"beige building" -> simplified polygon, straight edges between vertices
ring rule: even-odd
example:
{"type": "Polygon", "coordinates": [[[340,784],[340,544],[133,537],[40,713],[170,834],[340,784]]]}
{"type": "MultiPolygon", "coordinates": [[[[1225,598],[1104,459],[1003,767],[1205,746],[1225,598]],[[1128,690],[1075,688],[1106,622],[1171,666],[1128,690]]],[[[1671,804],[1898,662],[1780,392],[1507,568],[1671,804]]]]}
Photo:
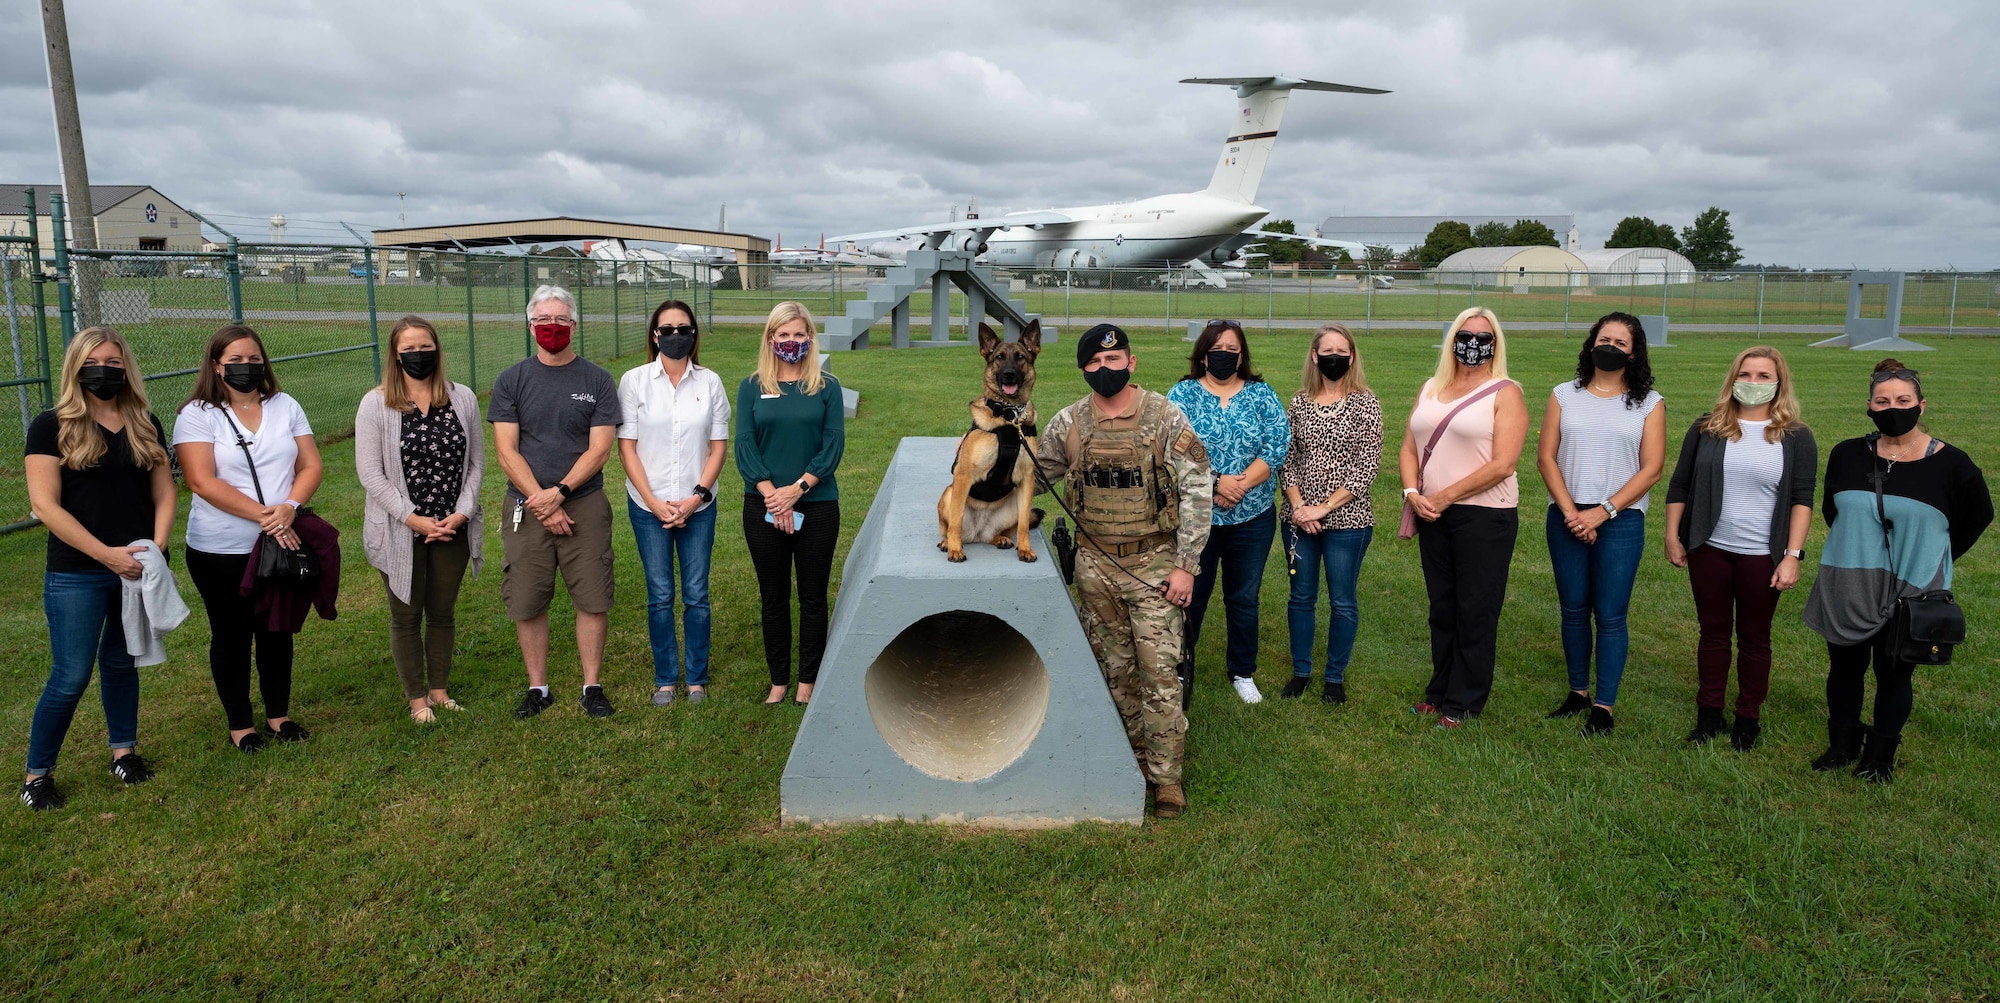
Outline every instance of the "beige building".
{"type": "Polygon", "coordinates": [[[1587,284],[1588,267],[1577,255],[1565,249],[1548,246],[1499,246],[1470,248],[1450,255],[1434,271],[1437,282],[1449,285],[1469,285],[1503,288],[1526,287],[1552,287],[1561,289],[1572,284],[1587,284]]]}
{"type": "MultiPolygon", "coordinates": [[[[147,185],[91,185],[91,199],[97,224],[97,245],[109,249],[200,251],[205,241],[200,223],[192,215],[147,185]]],[[[26,234],[28,227],[26,192],[31,187],[35,190],[37,225],[44,254],[53,253],[53,222],[49,215],[49,194],[63,192],[60,184],[36,185],[0,184],[0,233],[26,234]]]]}

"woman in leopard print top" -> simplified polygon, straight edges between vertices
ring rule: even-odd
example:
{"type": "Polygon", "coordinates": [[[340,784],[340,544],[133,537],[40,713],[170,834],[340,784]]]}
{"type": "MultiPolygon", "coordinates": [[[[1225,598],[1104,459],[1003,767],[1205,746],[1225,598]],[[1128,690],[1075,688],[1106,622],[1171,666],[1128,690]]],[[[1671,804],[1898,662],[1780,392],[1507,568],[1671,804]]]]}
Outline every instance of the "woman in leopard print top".
{"type": "Polygon", "coordinates": [[[1371,542],[1374,522],[1370,493],[1382,455],[1384,419],[1380,403],[1367,387],[1355,338],[1342,324],[1330,323],[1320,328],[1305,359],[1301,390],[1289,403],[1292,443],[1280,474],[1284,497],[1281,513],[1284,543],[1295,564],[1287,610],[1293,677],[1280,696],[1294,699],[1302,694],[1311,680],[1319,581],[1323,573],[1330,599],[1322,701],[1345,703],[1344,677],[1358,629],[1358,582],[1361,560],[1371,542]]]}

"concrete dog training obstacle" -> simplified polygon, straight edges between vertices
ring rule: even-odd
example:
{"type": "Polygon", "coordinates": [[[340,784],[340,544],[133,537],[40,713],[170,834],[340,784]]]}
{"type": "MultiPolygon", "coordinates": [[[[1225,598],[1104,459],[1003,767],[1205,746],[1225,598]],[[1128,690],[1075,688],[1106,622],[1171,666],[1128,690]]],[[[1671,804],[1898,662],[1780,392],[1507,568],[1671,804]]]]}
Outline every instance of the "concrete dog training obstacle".
{"type": "Polygon", "coordinates": [[[1144,785],[1122,726],[1043,533],[1032,534],[1037,562],[1021,563],[1013,550],[967,540],[967,562],[951,564],[937,547],[937,501],[951,479],[955,437],[903,438],[846,560],[820,675],[781,781],[782,818],[787,823],[822,824],[896,820],[1033,828],[1099,821],[1139,824],[1143,817],[1144,785]]]}

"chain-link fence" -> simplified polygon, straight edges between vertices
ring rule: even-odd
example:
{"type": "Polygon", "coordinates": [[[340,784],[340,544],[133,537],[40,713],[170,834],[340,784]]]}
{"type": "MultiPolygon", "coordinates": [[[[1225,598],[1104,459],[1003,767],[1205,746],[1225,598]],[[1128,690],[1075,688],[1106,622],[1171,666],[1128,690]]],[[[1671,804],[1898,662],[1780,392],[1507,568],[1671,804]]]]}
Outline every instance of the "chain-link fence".
{"type": "MultiPolygon", "coordinates": [[[[1364,327],[1446,323],[1468,306],[1486,306],[1507,322],[1584,327],[1610,311],[1669,316],[1675,324],[1729,325],[1752,331],[1799,326],[1838,328],[1846,317],[1849,271],[1785,271],[1689,272],[1665,279],[1660,273],[1462,272],[1288,268],[1260,268],[1092,269],[992,269],[1028,311],[1063,324],[1109,318],[1170,326],[1216,317],[1287,325],[1334,320],[1364,327]]],[[[797,299],[823,316],[840,315],[851,301],[866,299],[869,283],[887,281],[892,266],[839,265],[813,267],[790,265],[742,266],[752,281],[717,285],[714,312],[725,321],[759,323],[775,301],[797,299]]],[[[1902,315],[1904,328],[1935,333],[2000,333],[2000,273],[1913,272],[1906,275],[1902,315]]],[[[929,323],[931,293],[921,289],[911,297],[913,324],[929,323]]],[[[1879,316],[1886,299],[1886,286],[1866,286],[1862,310],[1879,316]]],[[[953,292],[954,329],[964,326],[964,295],[953,292]]]]}
{"type": "Polygon", "coordinates": [[[15,527],[31,519],[23,466],[26,428],[40,412],[52,405],[47,376],[53,364],[49,358],[49,317],[45,305],[46,294],[33,236],[0,236],[0,312],[3,316],[8,344],[6,356],[0,362],[0,529],[15,527]]]}

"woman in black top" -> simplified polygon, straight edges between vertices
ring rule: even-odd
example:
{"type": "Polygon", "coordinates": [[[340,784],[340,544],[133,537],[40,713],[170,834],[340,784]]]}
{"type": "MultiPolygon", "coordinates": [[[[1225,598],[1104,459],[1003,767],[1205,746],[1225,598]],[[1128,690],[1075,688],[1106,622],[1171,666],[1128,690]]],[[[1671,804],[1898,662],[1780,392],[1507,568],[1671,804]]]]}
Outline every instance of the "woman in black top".
{"type": "Polygon", "coordinates": [[[1927,407],[1918,374],[1894,359],[1884,359],[1872,373],[1867,414],[1879,432],[1841,442],[1831,451],[1824,475],[1823,506],[1829,529],[1816,580],[1805,609],[1805,623],[1826,639],[1830,661],[1826,690],[1829,713],[1829,748],[1812,764],[1815,770],[1830,771],[1860,760],[1855,774],[1877,783],[1891,781],[1897,748],[1912,707],[1914,665],[1893,661],[1885,646],[1895,599],[1952,587],[1953,563],[1970,549],[1993,519],[1993,504],[1983,474],[1966,453],[1931,436],[1918,422],[1927,407]],[[1873,728],[1860,722],[1866,675],[1872,663],[1877,683],[1873,728]]]}
{"type": "Polygon", "coordinates": [[[33,716],[22,802],[37,810],[61,807],[64,801],[51,776],[61,745],[96,664],[101,670],[100,691],[112,752],[111,773],[127,785],[148,781],[153,773],[136,751],[139,679],[121,621],[124,581],[143,577],[140,554],[153,549],[163,556],[175,515],[176,496],[162,428],[149,409],[141,375],[123,337],[108,327],[91,327],[76,335],[61,363],[57,405],[34,420],[27,431],[25,470],[32,508],[49,531],[45,579],[45,615],[49,624],[53,667],[33,716]]]}

